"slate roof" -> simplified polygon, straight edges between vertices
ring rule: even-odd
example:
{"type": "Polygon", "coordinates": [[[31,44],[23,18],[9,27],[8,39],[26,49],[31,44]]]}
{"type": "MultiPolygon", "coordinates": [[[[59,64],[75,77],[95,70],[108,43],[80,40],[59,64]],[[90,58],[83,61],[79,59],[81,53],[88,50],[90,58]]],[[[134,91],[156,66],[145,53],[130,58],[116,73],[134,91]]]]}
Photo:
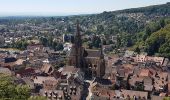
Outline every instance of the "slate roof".
{"type": "MultiPolygon", "coordinates": [[[[68,56],[75,56],[76,54],[75,46],[72,46],[70,52],[69,51],[68,56]]],[[[81,46],[82,50],[84,50],[83,46],[82,48],[81,46]]]]}
{"type": "MultiPolygon", "coordinates": [[[[83,54],[84,53],[83,55],[86,57],[100,57],[101,55],[101,50],[96,50],[88,49],[84,49],[82,46],[82,50],[84,50],[83,54]]],[[[75,48],[76,47],[72,47],[68,55],[69,56],[75,56],[76,55],[75,48]]]]}
{"type": "Polygon", "coordinates": [[[101,55],[101,50],[98,50],[86,49],[87,53],[87,57],[100,57],[101,55]]]}

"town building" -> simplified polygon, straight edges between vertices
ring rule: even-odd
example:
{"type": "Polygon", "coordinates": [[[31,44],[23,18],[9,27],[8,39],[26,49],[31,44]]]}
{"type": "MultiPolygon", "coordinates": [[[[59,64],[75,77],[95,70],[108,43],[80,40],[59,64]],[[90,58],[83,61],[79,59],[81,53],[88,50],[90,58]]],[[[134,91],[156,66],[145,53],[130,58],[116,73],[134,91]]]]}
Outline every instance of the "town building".
{"type": "Polygon", "coordinates": [[[82,43],[80,31],[79,24],[77,24],[77,33],[75,34],[74,43],[68,56],[68,65],[72,66],[76,66],[77,68],[81,68],[81,70],[83,70],[86,74],[87,72],[89,76],[94,77],[100,77],[104,76],[105,72],[105,63],[104,56],[102,50],[103,49],[99,50],[85,49],[82,45],[82,43]]]}

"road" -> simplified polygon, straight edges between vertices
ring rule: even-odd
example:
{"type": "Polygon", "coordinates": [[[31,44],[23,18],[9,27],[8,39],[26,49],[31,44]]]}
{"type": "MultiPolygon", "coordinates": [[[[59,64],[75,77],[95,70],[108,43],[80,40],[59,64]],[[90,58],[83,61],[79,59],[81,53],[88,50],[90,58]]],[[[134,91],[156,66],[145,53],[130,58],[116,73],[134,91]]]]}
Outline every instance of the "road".
{"type": "Polygon", "coordinates": [[[87,97],[86,100],[92,100],[90,99],[92,96],[92,89],[95,85],[97,83],[94,83],[95,78],[94,80],[86,80],[84,81],[90,84],[88,88],[88,90],[89,92],[87,97]]]}

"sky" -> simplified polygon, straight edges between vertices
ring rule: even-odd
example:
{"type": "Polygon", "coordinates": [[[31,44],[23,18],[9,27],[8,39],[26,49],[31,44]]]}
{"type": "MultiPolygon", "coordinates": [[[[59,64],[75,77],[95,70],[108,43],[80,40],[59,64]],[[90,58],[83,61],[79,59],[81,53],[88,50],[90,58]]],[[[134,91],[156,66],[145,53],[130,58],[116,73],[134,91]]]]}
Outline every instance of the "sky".
{"type": "Polygon", "coordinates": [[[100,13],[104,11],[112,11],[125,9],[130,8],[143,7],[151,5],[162,4],[166,4],[164,3],[170,2],[170,0],[0,0],[0,16],[6,16],[25,15],[46,16],[51,15],[55,16],[60,15],[70,15],[85,14],[100,13]]]}

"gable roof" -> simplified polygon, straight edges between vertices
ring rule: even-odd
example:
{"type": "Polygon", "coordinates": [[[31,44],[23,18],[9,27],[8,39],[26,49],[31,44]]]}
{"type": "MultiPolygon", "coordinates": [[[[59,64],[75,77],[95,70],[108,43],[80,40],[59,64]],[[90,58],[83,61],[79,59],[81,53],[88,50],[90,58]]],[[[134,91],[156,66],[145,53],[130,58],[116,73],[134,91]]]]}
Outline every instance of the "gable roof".
{"type": "Polygon", "coordinates": [[[143,97],[141,98],[145,97],[147,100],[148,94],[148,92],[137,91],[129,90],[121,90],[121,94],[125,96],[123,97],[127,98],[129,95],[131,99],[132,98],[135,96],[138,97],[143,97]]]}
{"type": "Polygon", "coordinates": [[[42,84],[47,80],[54,81],[58,81],[53,77],[48,77],[40,76],[36,76],[34,80],[34,84],[42,84]]]}
{"type": "Polygon", "coordinates": [[[45,73],[49,73],[53,72],[53,69],[51,65],[49,64],[44,64],[42,68],[40,69],[45,73]]]}

